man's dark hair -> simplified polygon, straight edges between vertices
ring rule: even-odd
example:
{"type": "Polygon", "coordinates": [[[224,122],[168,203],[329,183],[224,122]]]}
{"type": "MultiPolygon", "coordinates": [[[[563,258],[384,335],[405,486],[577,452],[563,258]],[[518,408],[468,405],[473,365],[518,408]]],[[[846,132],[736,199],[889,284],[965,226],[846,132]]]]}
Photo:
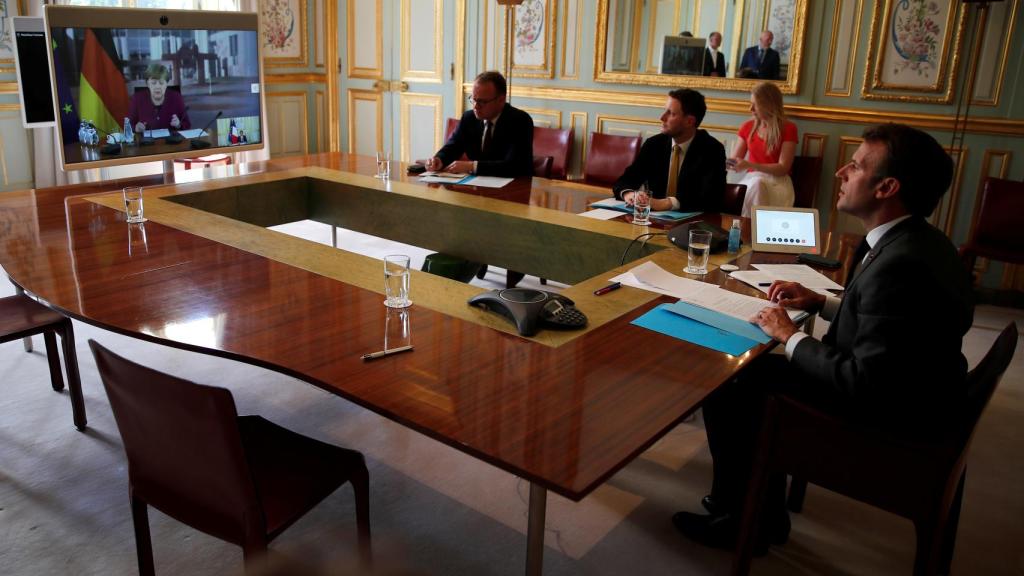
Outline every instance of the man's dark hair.
{"type": "Polygon", "coordinates": [[[886,154],[876,166],[875,181],[891,176],[900,182],[899,198],[909,213],[916,216],[927,217],[932,213],[951,183],[954,170],[952,158],[932,136],[920,130],[901,124],[888,123],[867,128],[862,136],[866,142],[885,144],[886,154]]]}
{"type": "Polygon", "coordinates": [[[479,74],[475,79],[475,83],[492,83],[496,90],[496,96],[501,96],[506,95],[507,89],[507,85],[506,80],[500,72],[496,71],[486,71],[479,74]]]}
{"type": "Polygon", "coordinates": [[[695,117],[696,121],[696,126],[699,127],[707,111],[705,100],[702,94],[698,91],[686,88],[671,90],[668,95],[679,102],[684,115],[691,115],[695,117]]]}

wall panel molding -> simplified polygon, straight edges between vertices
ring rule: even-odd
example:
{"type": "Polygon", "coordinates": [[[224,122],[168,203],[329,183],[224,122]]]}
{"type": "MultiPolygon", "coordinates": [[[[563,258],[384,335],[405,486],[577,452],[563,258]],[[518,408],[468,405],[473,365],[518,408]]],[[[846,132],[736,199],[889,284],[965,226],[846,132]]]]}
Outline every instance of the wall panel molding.
{"type": "Polygon", "coordinates": [[[373,131],[375,138],[372,148],[364,149],[364,153],[372,149],[376,149],[380,143],[384,142],[383,123],[383,96],[380,92],[373,90],[349,89],[347,95],[348,123],[348,150],[352,153],[360,153],[356,147],[358,131],[361,126],[365,129],[365,125],[357,124],[357,122],[365,122],[369,119],[365,113],[368,108],[372,107],[373,112],[369,118],[373,119],[375,124],[373,131]],[[363,108],[364,114],[360,114],[358,108],[363,108]]]}
{"type": "Polygon", "coordinates": [[[574,178],[582,178],[582,170],[586,160],[587,149],[589,142],[589,137],[588,114],[584,112],[571,111],[570,114],[570,124],[574,131],[575,138],[573,156],[569,169],[576,170],[569,175],[574,178]]]}
{"type": "Polygon", "coordinates": [[[579,80],[580,48],[582,36],[582,24],[583,0],[562,0],[563,4],[562,13],[562,26],[561,30],[562,44],[559,71],[560,78],[570,80],[579,80]]]}
{"type": "Polygon", "coordinates": [[[993,107],[998,106],[1002,89],[1005,83],[1005,74],[1011,48],[1012,36],[1015,30],[1020,0],[1012,0],[1006,3],[994,3],[990,5],[983,36],[982,49],[976,69],[969,73],[975,77],[975,84],[972,96],[972,105],[989,106],[993,107]],[[1009,18],[1005,15],[1009,9],[1009,18]]]}
{"type": "Polygon", "coordinates": [[[400,22],[401,33],[400,78],[407,81],[438,83],[442,83],[443,21],[443,0],[402,0],[400,22]],[[427,53],[432,55],[429,68],[416,66],[424,63],[415,61],[427,53]],[[425,13],[429,9],[432,17],[427,18],[425,13]],[[432,29],[432,33],[429,37],[424,36],[432,29]],[[433,27],[428,26],[432,20],[433,27]]]}
{"type": "Polygon", "coordinates": [[[533,107],[519,106],[518,108],[530,114],[530,115],[534,120],[534,124],[537,125],[537,118],[545,118],[549,119],[549,125],[544,127],[555,128],[562,128],[562,111],[553,109],[537,108],[533,107]]]}
{"type": "Polygon", "coordinates": [[[825,86],[825,96],[846,97],[851,96],[854,79],[854,74],[863,8],[863,0],[835,0],[834,13],[831,36],[831,42],[827,67],[825,86]]]}
{"type": "Polygon", "coordinates": [[[270,145],[269,153],[273,157],[277,157],[289,155],[308,154],[309,150],[308,115],[308,94],[304,91],[282,91],[280,92],[267,92],[265,96],[267,104],[268,134],[270,145]]]}
{"type": "Polygon", "coordinates": [[[383,39],[381,35],[383,29],[382,0],[347,0],[347,74],[349,78],[383,79],[383,39]]]}
{"type": "Polygon", "coordinates": [[[442,113],[443,100],[442,95],[418,93],[400,93],[399,97],[400,119],[401,132],[400,137],[400,154],[399,161],[408,162],[412,160],[412,142],[413,134],[419,137],[423,136],[424,132],[413,127],[412,122],[413,108],[419,107],[432,109],[433,119],[433,144],[424,155],[428,155],[441,147],[443,138],[442,113]]]}
{"type": "Polygon", "coordinates": [[[804,156],[823,157],[828,137],[828,134],[805,133],[802,138],[802,142],[800,155],[804,156]]]}

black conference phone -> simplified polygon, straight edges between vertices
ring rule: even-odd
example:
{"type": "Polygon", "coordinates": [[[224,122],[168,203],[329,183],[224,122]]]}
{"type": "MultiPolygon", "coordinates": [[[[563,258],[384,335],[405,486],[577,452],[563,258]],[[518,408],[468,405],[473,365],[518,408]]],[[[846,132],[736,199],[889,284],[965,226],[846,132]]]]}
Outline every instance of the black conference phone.
{"type": "Polygon", "coordinates": [[[689,236],[690,229],[706,231],[711,232],[711,238],[710,253],[714,254],[725,251],[727,248],[729,232],[719,227],[709,223],[701,221],[695,221],[681,224],[668,231],[668,240],[683,250],[688,250],[689,236]]]}
{"type": "Polygon", "coordinates": [[[564,296],[550,292],[531,289],[514,288],[486,292],[473,297],[467,303],[502,314],[515,324],[519,335],[531,337],[542,327],[561,329],[577,329],[585,327],[587,323],[587,317],[576,308],[572,300],[564,296]]]}

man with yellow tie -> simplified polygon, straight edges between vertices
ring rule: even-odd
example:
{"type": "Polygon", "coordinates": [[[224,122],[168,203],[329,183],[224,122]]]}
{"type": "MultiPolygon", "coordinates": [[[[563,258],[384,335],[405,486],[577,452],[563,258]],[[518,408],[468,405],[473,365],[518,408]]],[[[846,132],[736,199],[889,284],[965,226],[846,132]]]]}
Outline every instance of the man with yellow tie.
{"type": "Polygon", "coordinates": [[[684,89],[669,91],[664,112],[661,116],[662,132],[647,139],[643,144],[637,158],[625,171],[612,188],[617,198],[632,203],[635,190],[645,183],[651,195],[651,209],[714,212],[720,211],[726,183],[725,151],[721,143],[699,127],[706,113],[706,106],[703,95],[694,90],[684,89]]]}

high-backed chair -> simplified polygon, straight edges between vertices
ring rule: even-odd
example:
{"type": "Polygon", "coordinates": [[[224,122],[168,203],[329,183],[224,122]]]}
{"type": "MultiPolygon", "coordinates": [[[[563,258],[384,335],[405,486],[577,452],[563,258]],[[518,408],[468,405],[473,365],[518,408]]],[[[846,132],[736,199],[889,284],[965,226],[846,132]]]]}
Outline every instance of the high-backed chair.
{"type": "Polygon", "coordinates": [[[642,140],[641,136],[620,136],[593,132],[584,168],[584,181],[591,184],[611,187],[629,165],[633,163],[638,156],[642,140]]]}
{"type": "MultiPolygon", "coordinates": [[[[0,343],[16,340],[43,333],[52,387],[54,391],[61,392],[64,387],[55,335],[60,335],[73,414],[73,422],[77,429],[84,430],[87,423],[77,361],[72,323],[69,319],[24,295],[18,295],[0,298],[0,343]]],[[[27,345],[26,350],[31,352],[31,347],[27,345]]]]}
{"type": "Polygon", "coordinates": [[[241,546],[247,567],[259,561],[269,542],[344,483],[351,482],[355,494],[358,537],[362,561],[370,562],[370,539],[368,474],[362,454],[299,435],[258,416],[238,417],[231,393],[225,389],[196,384],[138,365],[89,340],[127,454],[129,489],[140,575],[155,574],[147,511],[149,505],[203,532],[241,546]]]}
{"type": "Polygon", "coordinates": [[[456,118],[447,118],[446,124],[446,128],[444,141],[447,142],[458,126],[460,119],[456,118]]]}
{"type": "Polygon", "coordinates": [[[824,413],[787,397],[770,399],[749,489],[734,561],[734,574],[746,574],[749,570],[759,511],[770,472],[784,472],[871,505],[912,520],[916,528],[917,544],[914,572],[917,576],[949,573],[966,475],[966,454],[979,418],[1012,358],[1017,344],[1018,334],[1015,323],[1010,323],[1002,332],[978,366],[967,374],[967,398],[959,418],[951,420],[944,433],[928,440],[906,438],[824,413]]]}
{"type": "Polygon", "coordinates": [[[742,214],[743,202],[744,202],[747,186],[742,184],[737,184],[727,183],[725,186],[725,193],[723,199],[721,212],[728,214],[738,215],[742,214]]]}
{"type": "Polygon", "coordinates": [[[1024,182],[989,177],[985,180],[979,212],[969,239],[960,249],[961,256],[968,270],[973,273],[976,257],[983,257],[1015,264],[1024,264],[1024,182]]]}
{"type": "Polygon", "coordinates": [[[552,156],[552,164],[550,178],[559,179],[567,179],[567,167],[571,153],[574,136],[573,128],[565,129],[558,129],[535,126],[533,132],[533,153],[538,156],[552,156]]]}
{"type": "Polygon", "coordinates": [[[533,158],[533,177],[551,178],[553,158],[550,156],[539,156],[535,155],[533,158]]]}
{"type": "Polygon", "coordinates": [[[819,188],[822,168],[822,157],[795,156],[791,167],[790,174],[793,183],[795,195],[794,207],[810,208],[814,206],[819,188]]]}

